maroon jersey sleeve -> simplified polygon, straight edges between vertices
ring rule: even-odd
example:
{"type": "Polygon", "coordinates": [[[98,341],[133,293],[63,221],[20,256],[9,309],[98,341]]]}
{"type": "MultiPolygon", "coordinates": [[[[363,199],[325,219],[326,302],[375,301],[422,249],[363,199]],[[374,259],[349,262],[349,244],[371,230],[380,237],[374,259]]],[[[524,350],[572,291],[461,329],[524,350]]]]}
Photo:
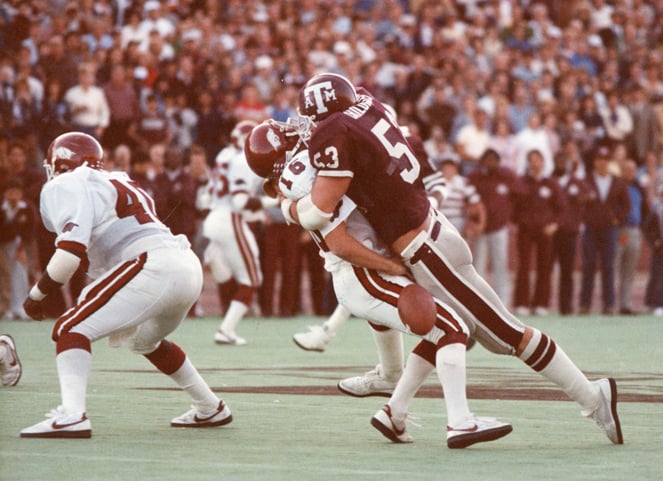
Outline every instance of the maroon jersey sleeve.
{"type": "Polygon", "coordinates": [[[421,165],[411,147],[398,126],[391,119],[378,101],[367,95],[362,95],[358,103],[341,113],[334,113],[321,122],[315,129],[309,142],[309,153],[312,165],[319,169],[318,175],[353,177],[347,194],[360,208],[383,241],[390,244],[401,235],[423,223],[429,211],[430,207],[421,179],[421,165]]]}

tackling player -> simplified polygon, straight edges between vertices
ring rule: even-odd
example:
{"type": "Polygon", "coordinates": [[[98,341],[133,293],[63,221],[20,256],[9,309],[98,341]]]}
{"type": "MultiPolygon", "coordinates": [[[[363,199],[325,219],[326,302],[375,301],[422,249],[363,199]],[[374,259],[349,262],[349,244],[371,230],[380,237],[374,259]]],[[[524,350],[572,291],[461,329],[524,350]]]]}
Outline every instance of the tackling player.
{"type": "MultiPolygon", "coordinates": [[[[400,371],[403,355],[401,332],[412,334],[419,329],[409,327],[400,313],[409,310],[418,312],[416,306],[404,304],[413,302],[405,294],[406,288],[413,284],[402,264],[388,255],[388,249],[378,238],[352,200],[344,196],[339,203],[330,222],[319,230],[310,232],[325,259],[325,267],[331,274],[335,292],[339,302],[353,314],[368,320],[375,333],[382,333],[375,338],[381,365],[386,369],[400,371]]],[[[370,421],[384,436],[397,443],[413,442],[405,424],[409,402],[434,368],[443,388],[448,418],[447,444],[451,448],[463,448],[476,443],[499,439],[512,431],[511,425],[494,419],[474,416],[467,405],[465,359],[468,328],[456,313],[441,301],[435,299],[431,321],[422,334],[416,334],[422,339],[409,356],[405,369],[390,400],[370,421]]],[[[309,193],[316,175],[316,169],[312,167],[306,150],[298,150],[290,160],[286,160],[301,144],[293,147],[285,132],[288,127],[276,122],[269,121],[261,124],[250,133],[245,146],[249,165],[259,175],[266,177],[265,190],[273,194],[280,193],[287,199],[296,200],[309,193]]]]}
{"type": "Polygon", "coordinates": [[[283,210],[308,230],[322,229],[329,222],[339,201],[345,194],[357,204],[382,240],[403,258],[417,282],[459,313],[470,329],[470,335],[491,352],[516,356],[558,386],[581,406],[582,414],[593,420],[614,444],[623,444],[623,439],[617,409],[617,388],[614,379],[606,378],[590,382],[552,338],[534,327],[525,325],[504,306],[495,292],[473,267],[470,247],[445,217],[431,207],[419,178],[420,164],[398,126],[386,113],[384,107],[366,91],[358,93],[350,82],[340,75],[326,73],[313,76],[302,88],[299,95],[299,113],[308,119],[309,130],[302,130],[301,135],[307,141],[312,165],[319,171],[310,194],[297,201],[282,203],[283,210]]]}
{"type": "Polygon", "coordinates": [[[70,132],[56,138],[49,147],[44,164],[49,179],[41,191],[40,208],[43,224],[56,235],[56,249],[39,281],[31,290],[24,304],[25,311],[34,319],[42,320],[50,294],[68,281],[81,263],[89,263],[88,273],[95,281],[83,290],[74,306],[57,319],[51,334],[56,347],[56,362],[63,404],[46,415],[48,419],[22,430],[19,436],[33,438],[90,438],[91,424],[86,413],[86,392],[91,363],[91,343],[108,336],[112,346],[126,345],[132,352],[144,355],[155,367],[168,376],[192,398],[192,409],[170,421],[172,427],[212,427],[230,423],[233,418],[227,405],[214,394],[181,348],[165,338],[178,327],[200,294],[203,280],[202,269],[185,236],[174,236],[156,216],[152,198],[123,172],[103,171],[103,151],[96,139],[84,133],[70,132]]]}

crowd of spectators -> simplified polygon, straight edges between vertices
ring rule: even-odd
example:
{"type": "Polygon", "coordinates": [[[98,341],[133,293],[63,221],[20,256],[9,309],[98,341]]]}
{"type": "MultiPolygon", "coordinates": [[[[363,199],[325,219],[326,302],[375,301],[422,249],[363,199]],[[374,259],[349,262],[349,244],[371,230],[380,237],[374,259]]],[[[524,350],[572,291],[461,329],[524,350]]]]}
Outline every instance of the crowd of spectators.
{"type": "MultiPolygon", "coordinates": [[[[192,191],[189,181],[178,183],[177,176],[183,173],[202,186],[219,150],[227,144],[231,129],[239,120],[295,117],[298,89],[311,75],[320,71],[338,72],[395,108],[400,123],[422,138],[428,155],[438,168],[453,153],[458,175],[473,177],[492,157],[517,178],[529,175],[532,162],[540,165],[541,175],[562,174],[589,179],[597,157],[606,158],[609,172],[618,178],[633,200],[630,184],[639,188],[643,210],[627,214],[617,227],[643,227],[652,247],[650,280],[644,304],[663,315],[663,291],[660,193],[663,189],[663,1],[625,0],[281,0],[269,1],[243,0],[7,0],[0,5],[0,168],[2,182],[22,186],[24,199],[36,206],[43,177],[36,171],[52,138],[72,128],[98,137],[107,152],[106,167],[127,170],[159,199],[166,199],[161,211],[176,222],[180,205],[187,206],[184,218],[194,225],[195,200],[171,198],[192,191]]],[[[502,246],[504,227],[515,220],[523,242],[532,241],[524,215],[511,216],[512,206],[500,206],[479,188],[485,210],[483,233],[471,233],[483,266],[500,259],[496,251],[487,257],[487,236],[499,233],[502,246]],[[494,213],[496,204],[507,210],[494,213]]],[[[520,245],[518,299],[513,300],[501,271],[491,278],[508,304],[541,313],[548,311],[548,287],[537,284],[536,302],[528,295],[530,246],[520,245]]],[[[265,231],[289,233],[289,240],[264,251],[289,260],[294,254],[281,252],[302,242],[296,230],[276,227],[284,222],[276,211],[269,213],[265,231]]],[[[301,297],[290,292],[282,309],[263,299],[261,305],[266,313],[293,314],[301,310],[301,297]]],[[[590,311],[591,291],[584,293],[577,308],[573,289],[560,304],[561,312],[590,311]]],[[[48,259],[50,237],[37,225],[36,265],[27,269],[34,276],[40,259],[48,259]]],[[[538,254],[539,277],[549,284],[553,247],[544,244],[538,254]]],[[[603,312],[633,311],[625,296],[620,303],[603,297],[603,312]]],[[[333,308],[316,287],[313,304],[317,314],[333,308]]],[[[309,256],[310,279],[318,279],[320,266],[309,256]]],[[[584,266],[583,289],[588,290],[593,266],[584,266]]],[[[583,231],[584,218],[569,227],[575,235],[583,231]]],[[[7,267],[3,275],[0,301],[6,296],[7,267]]],[[[187,233],[202,252],[196,231],[187,233]]],[[[606,262],[614,264],[617,247],[606,262]]],[[[289,261],[282,269],[300,265],[289,261]]],[[[290,280],[292,272],[280,274],[290,280]]]]}

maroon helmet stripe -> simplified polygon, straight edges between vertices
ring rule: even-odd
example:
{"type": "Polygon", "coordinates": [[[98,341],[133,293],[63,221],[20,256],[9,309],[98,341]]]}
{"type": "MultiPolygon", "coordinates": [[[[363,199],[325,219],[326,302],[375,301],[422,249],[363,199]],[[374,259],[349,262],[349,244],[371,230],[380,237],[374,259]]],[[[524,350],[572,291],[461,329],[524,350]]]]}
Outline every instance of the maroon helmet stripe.
{"type": "Polygon", "coordinates": [[[511,346],[518,347],[524,333],[512,327],[484,299],[461,279],[445,262],[442,258],[435,253],[430,245],[425,244],[415,253],[410,263],[422,262],[438,282],[442,286],[477,319],[477,321],[484,325],[496,336],[502,341],[511,346]]]}
{"type": "Polygon", "coordinates": [[[255,287],[259,285],[259,278],[258,267],[257,265],[248,241],[245,235],[244,229],[245,225],[240,214],[236,213],[232,213],[231,216],[234,234],[250,279],[251,285],[255,287]]]}
{"type": "Polygon", "coordinates": [[[75,306],[68,310],[56,323],[53,329],[52,340],[57,341],[62,332],[67,332],[105,305],[110,299],[128,283],[140,273],[147,259],[147,254],[143,253],[138,257],[124,263],[99,283],[87,292],[85,298],[75,306]]]}

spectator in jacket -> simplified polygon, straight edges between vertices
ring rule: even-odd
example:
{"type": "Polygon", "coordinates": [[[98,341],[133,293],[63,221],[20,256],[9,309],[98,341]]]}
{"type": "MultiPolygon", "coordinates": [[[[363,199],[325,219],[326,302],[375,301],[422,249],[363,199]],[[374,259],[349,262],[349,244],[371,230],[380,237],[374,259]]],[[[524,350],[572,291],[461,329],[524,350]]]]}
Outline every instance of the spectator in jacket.
{"type": "Polygon", "coordinates": [[[634,314],[632,303],[634,282],[639,258],[641,253],[641,228],[647,216],[649,208],[647,196],[637,177],[637,165],[634,160],[629,159],[622,164],[622,178],[625,182],[630,203],[630,208],[627,216],[618,228],[618,242],[616,256],[615,271],[619,286],[618,296],[621,314],[634,314]]]}
{"type": "Polygon", "coordinates": [[[168,147],[164,155],[164,170],[155,177],[154,185],[155,193],[154,198],[158,216],[171,230],[175,234],[185,234],[192,244],[195,236],[196,200],[197,187],[195,180],[183,166],[183,153],[176,147],[168,147]]]}
{"type": "Polygon", "coordinates": [[[547,315],[549,307],[551,287],[552,253],[553,237],[559,226],[559,221],[564,208],[564,200],[562,191],[556,180],[544,173],[544,157],[540,151],[532,150],[527,155],[527,172],[521,179],[524,191],[518,195],[515,212],[515,219],[518,227],[517,238],[518,262],[514,303],[516,313],[520,315],[534,314],[539,315],[547,315]],[[531,292],[530,269],[533,253],[536,253],[536,279],[533,293],[531,292]]]}
{"type": "Polygon", "coordinates": [[[563,153],[558,153],[555,157],[555,168],[552,175],[557,181],[562,189],[565,197],[565,207],[559,219],[559,226],[553,237],[553,260],[559,263],[558,307],[561,315],[568,315],[573,313],[573,298],[574,288],[573,273],[576,260],[578,235],[583,222],[583,217],[588,187],[584,180],[576,173],[574,168],[576,164],[563,153]]]}
{"type": "Polygon", "coordinates": [[[29,289],[29,274],[35,272],[35,267],[30,260],[34,258],[32,246],[37,220],[35,207],[25,198],[23,184],[19,178],[11,178],[5,182],[3,194],[0,200],[0,256],[4,257],[2,264],[8,268],[1,273],[0,283],[4,286],[10,286],[9,304],[3,318],[14,319],[28,319],[27,315],[22,307],[23,301],[27,296],[29,289]]]}
{"type": "Polygon", "coordinates": [[[476,187],[486,209],[486,222],[484,230],[474,241],[474,254],[475,266],[482,277],[489,279],[489,259],[492,273],[491,284],[504,304],[508,306],[510,302],[511,286],[508,265],[509,235],[509,223],[512,216],[514,195],[518,190],[518,180],[514,172],[510,169],[500,165],[501,160],[500,156],[496,150],[488,148],[480,158],[480,164],[478,168],[468,174],[468,181],[476,187]]]}
{"type": "Polygon", "coordinates": [[[646,291],[645,303],[651,308],[654,315],[659,317],[663,317],[663,182],[658,187],[658,196],[653,202],[651,210],[645,220],[644,227],[644,235],[651,249],[650,269],[649,278],[646,291]]]}
{"type": "Polygon", "coordinates": [[[618,226],[624,222],[629,213],[630,203],[627,190],[624,181],[609,172],[610,149],[602,145],[597,151],[593,160],[593,171],[588,177],[588,199],[585,212],[585,228],[582,238],[582,283],[580,295],[580,313],[586,313],[590,311],[596,268],[600,267],[602,286],[602,308],[604,314],[614,314],[615,302],[614,267],[617,244],[618,226]]]}

